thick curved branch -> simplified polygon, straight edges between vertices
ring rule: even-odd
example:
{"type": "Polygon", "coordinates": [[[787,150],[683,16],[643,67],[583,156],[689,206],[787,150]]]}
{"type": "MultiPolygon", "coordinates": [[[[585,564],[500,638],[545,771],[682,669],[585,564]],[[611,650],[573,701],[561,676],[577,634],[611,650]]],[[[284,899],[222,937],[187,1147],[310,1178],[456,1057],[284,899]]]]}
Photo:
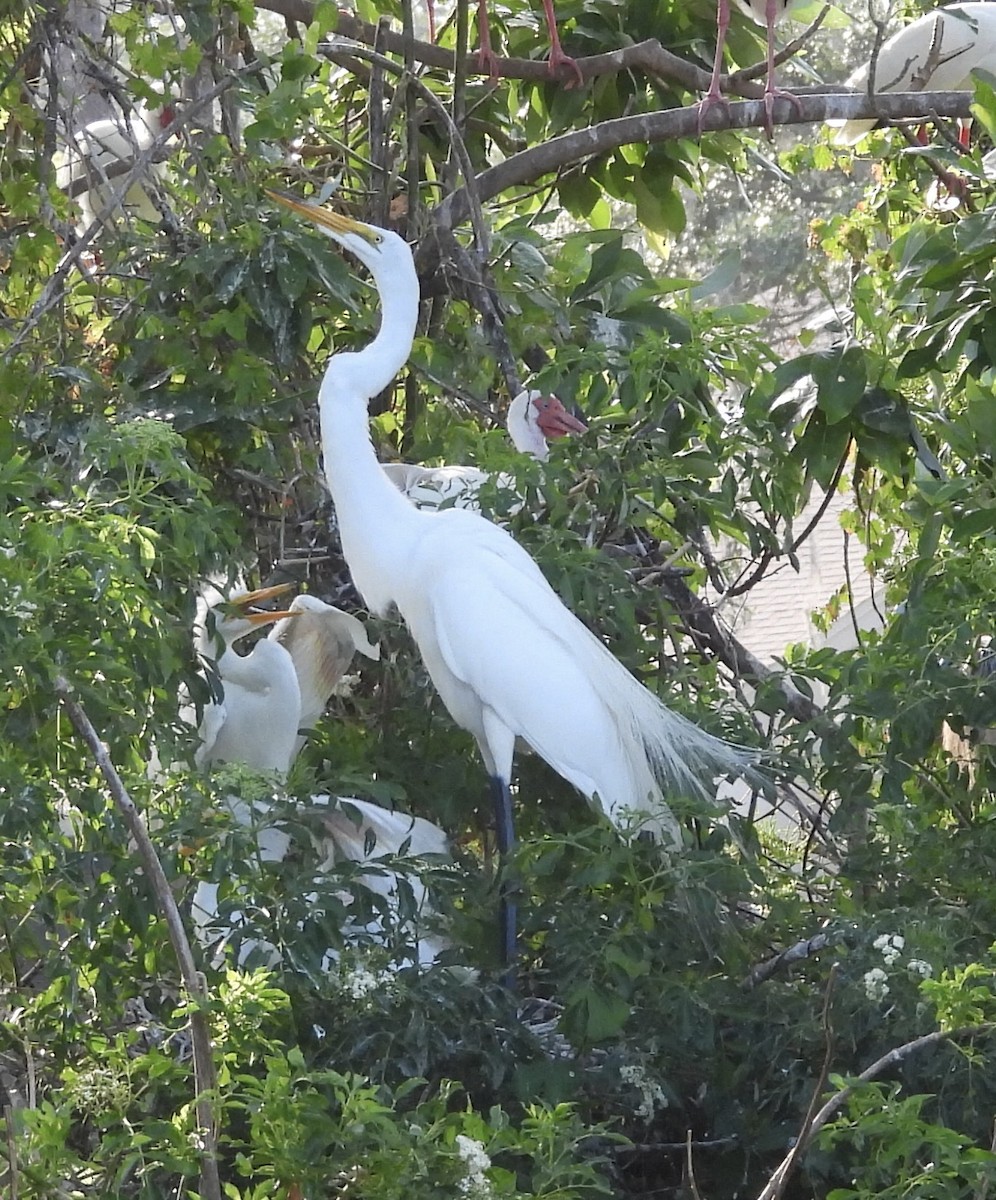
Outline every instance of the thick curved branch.
{"type": "MultiPolygon", "coordinates": [[[[669,140],[698,137],[699,108],[693,105],[614,119],[560,136],[525,150],[477,175],[477,194],[483,203],[513,186],[530,183],[592,157],[632,143],[654,144],[669,140]]],[[[783,98],[775,101],[775,124],[820,124],[830,120],[915,120],[935,117],[969,117],[972,92],[902,93],[869,95],[855,92],[797,93],[799,109],[783,98]]],[[[705,116],[705,131],[760,128],[764,121],[764,102],[751,100],[712,108],[705,116]]],[[[435,211],[436,220],[452,226],[465,218],[467,201],[459,190],[442,202],[435,211]]]]}
{"type": "MultiPolygon", "coordinates": [[[[692,91],[705,91],[710,83],[710,72],[667,51],[654,39],[606,53],[576,59],[585,80],[634,68],[643,69],[649,74],[680,84],[692,91]]],[[[558,75],[552,75],[546,60],[503,57],[497,60],[498,76],[542,83],[554,81],[569,82],[576,80],[573,70],[563,67],[558,75]]],[[[340,12],[334,35],[372,47],[378,27],[348,13],[340,12]]],[[[259,0],[258,7],[307,24],[314,19],[314,4],[309,0],[259,0]]],[[[453,51],[440,46],[416,40],[413,49],[413,58],[424,65],[453,72],[455,66],[453,51]]],[[[407,44],[404,35],[394,30],[385,30],[377,42],[387,52],[405,55],[407,44]]],[[[476,52],[465,56],[462,66],[466,75],[488,76],[488,70],[482,69],[476,52]]],[[[728,78],[740,81],[741,75],[728,78]]]]}

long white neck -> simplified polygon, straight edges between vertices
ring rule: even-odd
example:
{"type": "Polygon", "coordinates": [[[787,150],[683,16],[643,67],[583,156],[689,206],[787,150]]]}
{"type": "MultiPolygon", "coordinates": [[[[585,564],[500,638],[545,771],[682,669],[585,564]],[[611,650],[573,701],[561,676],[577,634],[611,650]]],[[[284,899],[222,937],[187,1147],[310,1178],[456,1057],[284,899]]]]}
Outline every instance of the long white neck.
{"type": "Polygon", "coordinates": [[[391,279],[376,278],[382,306],[381,326],[375,339],[362,352],[334,355],[327,369],[318,394],[325,470],[338,521],[343,552],[357,588],[372,611],[382,613],[394,602],[394,581],[403,574],[406,551],[411,542],[411,525],[423,517],[383,474],[370,438],[367,401],[387,387],[409,357],[417,321],[419,290],[417,276],[408,251],[391,257],[391,279]]]}

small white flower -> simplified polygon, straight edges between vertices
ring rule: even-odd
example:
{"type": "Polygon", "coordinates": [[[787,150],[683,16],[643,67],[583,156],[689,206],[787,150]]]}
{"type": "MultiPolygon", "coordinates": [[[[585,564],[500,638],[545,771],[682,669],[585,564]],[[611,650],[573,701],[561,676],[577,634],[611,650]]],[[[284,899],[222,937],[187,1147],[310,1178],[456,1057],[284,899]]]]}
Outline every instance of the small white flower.
{"type": "Polygon", "coordinates": [[[888,984],[886,972],[880,968],[873,968],[864,975],[863,982],[866,994],[871,1001],[883,1001],[890,991],[888,984]]]}
{"type": "Polygon", "coordinates": [[[893,965],[905,947],[905,940],[903,936],[898,934],[881,934],[874,940],[873,947],[881,952],[887,966],[893,965]]]}
{"type": "Polygon", "coordinates": [[[364,1000],[374,992],[391,988],[396,981],[392,972],[388,970],[373,971],[361,965],[357,965],[346,971],[339,971],[338,982],[341,990],[354,1000],[364,1000]]]}
{"type": "Polygon", "coordinates": [[[13,545],[8,544],[0,545],[0,552],[5,558],[10,559],[14,558],[16,555],[16,551],[13,545]]]}
{"type": "Polygon", "coordinates": [[[932,965],[924,960],[912,959],[907,963],[907,969],[911,974],[919,976],[924,979],[928,979],[932,977],[932,965]]]}
{"type": "Polygon", "coordinates": [[[635,1111],[636,1116],[649,1121],[657,1110],[668,1107],[668,1100],[665,1092],[661,1085],[649,1077],[643,1067],[638,1064],[624,1064],[620,1069],[620,1076],[623,1081],[636,1089],[641,1095],[641,1100],[635,1111]]]}
{"type": "Polygon", "coordinates": [[[489,1200],[492,1194],[491,1184],[484,1173],[491,1167],[491,1161],[482,1143],[465,1135],[458,1134],[455,1139],[457,1152],[465,1166],[466,1172],[463,1178],[458,1181],[458,1189],[462,1195],[470,1197],[474,1200],[489,1200]]]}

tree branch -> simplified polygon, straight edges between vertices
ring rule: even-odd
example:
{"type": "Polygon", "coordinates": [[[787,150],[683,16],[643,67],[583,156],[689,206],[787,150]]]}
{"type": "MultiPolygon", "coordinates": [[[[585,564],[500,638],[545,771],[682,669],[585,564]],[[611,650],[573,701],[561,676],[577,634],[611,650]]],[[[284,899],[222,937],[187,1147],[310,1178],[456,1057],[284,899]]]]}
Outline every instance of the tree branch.
{"type": "Polygon", "coordinates": [[[206,1014],[209,997],[203,975],[198,971],[176,902],[142,817],[126,789],[104,745],[81,705],[73,696],[73,688],[62,675],[56,677],[54,687],[73,725],[90,750],[116,804],[123,816],[136,845],[166,924],[186,990],[192,1001],[190,1020],[194,1071],[195,1105],[201,1150],[200,1193],[207,1200],[222,1200],[217,1157],[217,1142],[213,1106],[217,1083],[209,1027],[206,1014]]]}
{"type": "Polygon", "coordinates": [[[717,656],[734,674],[757,687],[774,682],[782,695],[785,711],[796,720],[817,724],[832,724],[819,706],[786,679],[760,661],[731,633],[721,628],[712,609],[690,589],[684,579],[674,572],[663,572],[661,586],[691,632],[717,656]]]}
{"type": "MultiPolygon", "coordinates": [[[[484,202],[514,186],[535,182],[540,177],[564,170],[570,165],[633,143],[653,144],[679,138],[698,139],[698,106],[692,105],[609,120],[585,129],[573,131],[523,151],[480,173],[476,179],[479,198],[484,202]]],[[[929,103],[923,93],[877,94],[873,98],[858,92],[798,93],[799,109],[783,98],[775,102],[775,124],[817,124],[832,120],[873,119],[894,120],[928,119],[931,113],[945,118],[968,117],[972,98],[972,92],[929,93],[929,103]]],[[[764,116],[764,102],[752,100],[711,108],[705,116],[705,131],[761,128],[764,116]]],[[[452,226],[464,219],[468,206],[461,190],[448,196],[435,210],[435,220],[452,226]]]]}
{"type": "Polygon", "coordinates": [[[831,936],[825,932],[800,941],[753,967],[741,984],[741,988],[746,991],[752,990],[761,983],[766,981],[784,967],[811,957],[828,946],[831,941],[831,936]]]}
{"type": "Polygon", "coordinates": [[[813,1138],[843,1106],[861,1084],[874,1079],[890,1066],[896,1065],[920,1050],[947,1041],[955,1041],[996,1031],[996,1023],[988,1022],[951,1031],[938,1030],[892,1049],[869,1066],[851,1083],[832,1096],[804,1126],[795,1144],[776,1169],[768,1183],[759,1194],[757,1200],[779,1200],[795,1163],[811,1142],[813,1138]]]}

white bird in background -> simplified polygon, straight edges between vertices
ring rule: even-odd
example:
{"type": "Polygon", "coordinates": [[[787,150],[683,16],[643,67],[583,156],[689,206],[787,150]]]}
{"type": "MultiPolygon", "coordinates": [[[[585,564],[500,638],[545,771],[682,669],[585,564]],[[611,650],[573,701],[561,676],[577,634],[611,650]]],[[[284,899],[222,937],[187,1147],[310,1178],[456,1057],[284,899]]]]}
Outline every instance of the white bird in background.
{"type": "MultiPolygon", "coordinates": [[[[433,467],[401,463],[389,463],[382,466],[384,473],[403,494],[420,508],[435,509],[445,504],[480,512],[479,490],[490,479],[486,472],[470,465],[452,465],[433,467]]],[[[509,406],[506,427],[516,449],[544,463],[548,461],[550,451],[548,440],[586,431],[587,426],[568,411],[557,397],[533,390],[520,392],[509,406]]],[[[509,492],[515,492],[515,479],[502,472],[494,479],[498,487],[509,492]]],[[[508,509],[511,516],[522,510],[522,498],[508,509]]]]}
{"type": "Polygon", "coordinates": [[[198,614],[195,626],[195,646],[201,657],[215,662],[223,695],[205,707],[198,731],[202,742],[195,755],[195,763],[201,767],[218,762],[241,762],[257,770],[287,774],[294,756],[301,720],[301,691],[291,654],[278,642],[263,638],[255,644],[249,654],[240,656],[233,644],[262,626],[283,619],[296,619],[290,610],[250,612],[248,607],[289,591],[289,584],[238,594],[226,599],[212,583],[198,598],[198,614]]]}
{"type": "MultiPolygon", "coordinates": [[[[317,724],[334,689],[358,651],[375,660],[381,655],[358,619],[309,595],[298,596],[285,611],[249,612],[250,606],[286,593],[292,585],[286,584],[226,597],[213,582],[199,596],[194,640],[201,657],[214,659],[224,696],[205,708],[199,732],[203,742],[194,759],[199,767],[218,762],[241,763],[256,770],[287,774],[306,738],[298,732],[317,724]],[[264,624],[274,623],[268,638],[257,642],[248,656],[237,655],[232,645],[264,624]]],[[[327,836],[314,842],[321,861],[315,876],[323,874],[337,861],[371,862],[372,869],[359,876],[365,888],[385,898],[388,911],[400,911],[399,887],[408,887],[417,915],[426,916],[432,911],[415,867],[374,867],[377,858],[398,855],[407,842],[406,858],[448,854],[446,833],[430,822],[356,799],[338,802],[334,808],[328,796],[315,796],[310,803],[326,807],[321,820],[327,836]]],[[[227,804],[238,824],[255,830],[256,851],[261,862],[283,862],[293,847],[291,835],[278,823],[269,820],[270,806],[264,802],[250,804],[231,796],[227,804]]],[[[225,940],[244,920],[237,911],[225,922],[218,922],[218,884],[200,881],[193,897],[192,916],[202,944],[225,940]]],[[[417,937],[419,960],[424,966],[434,960],[447,941],[421,933],[417,937]]],[[[370,940],[388,936],[382,920],[343,931],[370,940]]],[[[281,957],[274,947],[247,941],[240,960],[255,946],[263,947],[270,966],[281,957]]]]}
{"type": "MultiPolygon", "coordinates": [[[[370,642],[363,623],[357,618],[306,593],[295,598],[288,607],[289,616],[278,621],[269,631],[268,639],[284,649],[290,656],[301,693],[297,730],[311,731],[317,725],[334,690],[349,668],[355,653],[359,652],[375,662],[380,658],[380,647],[370,642]]],[[[292,758],[296,757],[306,740],[304,733],[295,738],[292,758]]],[[[260,736],[266,736],[265,728],[258,731],[260,736]]]]}
{"type": "MultiPolygon", "coordinates": [[[[411,250],[397,235],[271,191],[272,199],[308,219],[369,268],[382,302],[379,334],[362,352],[332,355],[318,393],[324,462],[346,560],[357,587],[371,611],[379,615],[396,606],[414,638],[432,680],[452,718],[475,736],[490,778],[495,802],[499,852],[507,856],[513,843],[510,783],[516,738],[520,738],[620,826],[633,811],[648,817],[673,844],[680,844],[680,827],[662,799],[662,782],[703,790],[703,777],[745,769],[748,756],[674,713],[644,687],[562,603],[530,556],[506,531],[466,509],[420,512],[390,484],[374,454],[368,425],[367,402],[388,386],[409,357],[417,321],[420,293],[411,250]]],[[[503,898],[502,944],[506,962],[514,957],[514,907],[503,898]]]]}
{"type": "MultiPolygon", "coordinates": [[[[848,87],[868,91],[870,71],[874,68],[873,92],[940,91],[968,90],[973,87],[971,72],[980,69],[996,74],[996,3],[976,2],[958,4],[936,9],[906,26],[884,42],[875,61],[860,67],[846,81],[848,87]]],[[[877,126],[875,120],[827,121],[834,130],[831,139],[836,145],[854,145],[877,126]]]]}
{"type": "MultiPolygon", "coordinates": [[[[122,177],[130,170],[136,158],[150,147],[155,139],[173,120],[174,110],[168,103],[153,111],[140,104],[133,109],[130,118],[105,119],[93,122],[69,133],[66,147],[59,151],[55,161],[57,186],[71,197],[79,207],[80,217],[75,226],[81,236],[115,194],[122,177]]],[[[162,217],[142,183],[136,182],[120,200],[120,208],[129,216],[158,224],[162,217]]],[[[148,175],[156,180],[164,180],[167,170],[166,163],[150,163],[148,175]]],[[[118,209],[106,221],[113,222],[118,209]]]]}
{"type": "MultiPolygon", "coordinates": [[[[369,919],[364,912],[340,927],[344,941],[362,946],[403,943],[407,950],[396,965],[405,966],[416,960],[421,967],[430,967],[450,944],[446,936],[432,929],[435,914],[419,872],[432,862],[450,858],[448,839],[443,830],[426,820],[355,798],[333,799],[323,793],[301,804],[303,814],[310,810],[322,832],[312,836],[312,848],[318,859],[311,879],[321,889],[305,897],[316,910],[324,893],[320,886],[337,865],[347,861],[367,865],[357,876],[364,889],[384,899],[383,912],[369,919]]],[[[247,929],[249,923],[240,909],[233,909],[223,918],[219,917],[219,884],[200,881],[192,900],[191,915],[198,940],[219,954],[235,932],[247,929]]],[[[256,844],[260,862],[284,862],[294,845],[284,826],[269,820],[269,805],[261,804],[232,811],[241,824],[256,829],[256,844]]],[[[283,956],[272,943],[253,937],[243,938],[237,960],[242,966],[254,951],[269,968],[279,965],[283,956]]],[[[334,894],[337,915],[355,904],[354,895],[338,887],[334,894]]],[[[337,950],[326,950],[320,969],[329,970],[337,958],[337,950]]],[[[244,898],[248,893],[242,886],[237,893],[244,898]]]]}
{"type": "MultiPolygon", "coordinates": [[[[770,137],[772,130],[774,101],[779,97],[787,99],[799,109],[800,101],[794,94],[775,86],[775,45],[774,34],[776,23],[785,12],[803,2],[803,0],[738,0],[740,7],[759,24],[764,24],[766,28],[767,56],[767,69],[764,95],[765,117],[765,127],[770,137]]],[[[699,106],[699,128],[700,134],[705,116],[709,109],[718,105],[725,106],[727,101],[721,90],[720,81],[723,71],[723,55],[731,14],[731,0],[717,0],[717,39],[713,70],[709,89],[699,106]]]]}

